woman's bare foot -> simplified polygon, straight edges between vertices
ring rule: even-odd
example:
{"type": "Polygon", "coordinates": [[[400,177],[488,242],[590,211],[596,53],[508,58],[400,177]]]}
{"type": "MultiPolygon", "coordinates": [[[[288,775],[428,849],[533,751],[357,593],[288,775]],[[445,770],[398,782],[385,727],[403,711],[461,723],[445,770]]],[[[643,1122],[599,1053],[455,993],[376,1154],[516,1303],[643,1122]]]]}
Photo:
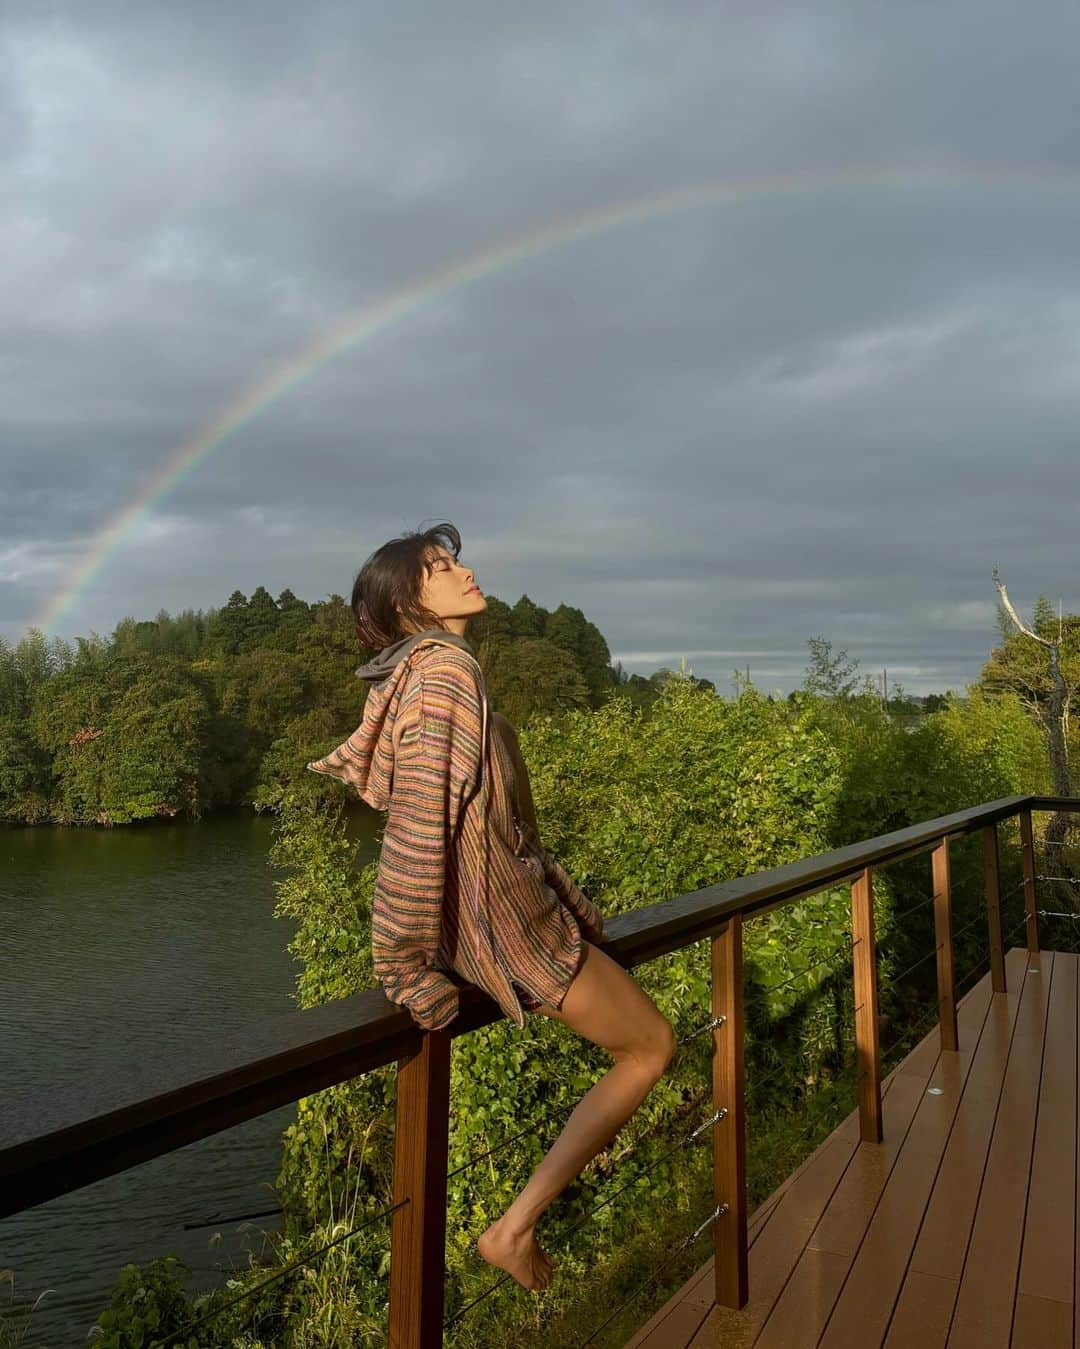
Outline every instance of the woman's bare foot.
{"type": "Polygon", "coordinates": [[[478,1250],[485,1261],[506,1271],[527,1290],[542,1291],[549,1286],[552,1276],[553,1266],[550,1256],[539,1247],[536,1241],[534,1228],[515,1233],[506,1226],[505,1215],[489,1226],[477,1241],[478,1250]]]}

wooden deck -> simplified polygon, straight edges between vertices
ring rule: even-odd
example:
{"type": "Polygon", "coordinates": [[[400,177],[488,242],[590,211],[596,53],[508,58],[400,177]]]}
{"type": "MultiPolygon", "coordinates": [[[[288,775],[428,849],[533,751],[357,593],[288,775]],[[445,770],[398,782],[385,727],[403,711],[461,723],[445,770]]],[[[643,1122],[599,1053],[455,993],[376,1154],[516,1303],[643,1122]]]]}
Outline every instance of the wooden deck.
{"type": "Polygon", "coordinates": [[[1006,957],[1008,993],[994,995],[988,975],[960,1002],[958,1051],[941,1053],[937,1028],[883,1082],[884,1142],[859,1143],[857,1114],[850,1116],[751,1218],[748,1304],[738,1312],[712,1304],[712,1258],[628,1342],[626,1349],[785,1349],[887,1346],[891,1349],[1057,1349],[1076,1345],[1077,1037],[1078,956],[1013,949],[1006,957]]]}

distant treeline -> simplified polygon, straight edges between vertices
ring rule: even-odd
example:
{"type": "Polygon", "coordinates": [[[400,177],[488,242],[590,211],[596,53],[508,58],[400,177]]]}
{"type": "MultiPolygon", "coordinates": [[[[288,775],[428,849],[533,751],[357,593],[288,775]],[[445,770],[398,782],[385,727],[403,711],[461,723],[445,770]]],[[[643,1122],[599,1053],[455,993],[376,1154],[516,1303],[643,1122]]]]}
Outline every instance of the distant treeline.
{"type": "MultiPolygon", "coordinates": [[[[340,595],[309,604],[285,588],[275,599],[260,585],[249,598],[236,590],[222,608],[171,615],[162,609],[154,620],[122,619],[109,638],[48,639],[36,628],[14,646],[0,639],[0,819],[21,823],[118,824],[184,812],[194,819],[220,806],[259,804],[263,788],[321,750],[329,737],[346,735],[360,721],[367,687],[353,671],[375,653],[359,644],[350,607],[340,595]]],[[[471,622],[468,635],[486,672],[491,703],[519,725],[534,712],[598,707],[617,692],[644,706],[654,700],[669,671],[644,678],[613,666],[603,634],[579,610],[563,604],[551,613],[524,596],[513,606],[489,596],[487,611],[471,622]]]]}
{"type": "MultiPolygon", "coordinates": [[[[222,608],[159,614],[152,620],[123,619],[108,638],[47,639],[36,627],[14,647],[0,638],[0,820],[19,823],[118,824],[183,813],[194,819],[220,806],[264,806],[301,764],[359,723],[367,687],[353,672],[375,653],[359,644],[350,607],[340,595],[309,604],[286,588],[275,599],[260,585],[249,598],[237,589],[222,608]]],[[[521,728],[533,714],[601,708],[615,694],[646,710],[674,672],[663,667],[647,677],[628,673],[611,658],[606,639],[579,609],[563,604],[550,612],[523,596],[512,606],[490,595],[487,610],[472,620],[467,633],[483,669],[491,704],[521,728]]],[[[854,662],[832,654],[828,641],[813,638],[805,689],[837,700],[855,696],[854,662]]],[[[948,700],[940,695],[915,701],[897,685],[886,710],[912,719],[933,711],[948,700]]],[[[693,684],[716,692],[712,682],[688,675],[693,684]]],[[[872,680],[863,679],[860,696],[872,696],[872,680]]],[[[742,674],[735,671],[735,694],[743,687],[742,674]]]]}

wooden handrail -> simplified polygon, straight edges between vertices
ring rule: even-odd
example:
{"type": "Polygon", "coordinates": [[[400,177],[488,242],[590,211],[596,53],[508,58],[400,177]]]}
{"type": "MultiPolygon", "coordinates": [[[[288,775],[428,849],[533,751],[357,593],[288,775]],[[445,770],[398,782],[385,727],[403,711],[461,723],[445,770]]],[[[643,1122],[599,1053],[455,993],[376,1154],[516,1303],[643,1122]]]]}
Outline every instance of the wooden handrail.
{"type": "MultiPolygon", "coordinates": [[[[0,1218],[24,1210],[333,1085],[395,1062],[398,1068],[395,1204],[391,1232],[390,1344],[401,1349],[431,1349],[442,1341],[450,1039],[498,1020],[502,1011],[483,991],[462,982],[459,1016],[447,1031],[427,1033],[378,989],[227,1031],[157,1065],[136,1065],[7,1099],[0,1119],[0,1218]]],[[[742,1306],[748,1297],[743,1066],[742,928],[744,920],[840,883],[850,883],[857,1001],[856,1043],[860,1066],[860,1118],[863,1139],[881,1139],[872,870],[926,851],[933,853],[934,904],[943,1049],[957,1048],[948,853],[949,839],[979,830],[984,832],[988,923],[995,991],[1004,988],[996,824],[1014,816],[1020,817],[1028,947],[1038,950],[1032,811],[1080,809],[1080,799],[1021,795],[1004,798],[774,868],[702,888],[607,920],[604,950],[628,969],[708,937],[712,940],[714,1069],[716,1220],[715,1296],[726,1305],[742,1306]]]]}
{"type": "MultiPolygon", "coordinates": [[[[329,1003],[232,1028],[152,1064],[133,1064],[6,1099],[0,1117],[0,1217],[26,1209],[238,1124],[305,1096],[412,1055],[423,1033],[406,1010],[390,1002],[381,989],[371,989],[329,1003]]],[[[628,969],[718,933],[730,915],[761,913],[859,874],[867,866],[880,866],[923,851],[943,836],[967,833],[1030,809],[1060,809],[1059,799],[1011,796],[819,855],[721,883],[607,919],[604,951],[628,969]]],[[[500,1019],[502,1010],[479,988],[461,984],[460,1012],[450,1030],[455,1037],[500,1019]]]]}

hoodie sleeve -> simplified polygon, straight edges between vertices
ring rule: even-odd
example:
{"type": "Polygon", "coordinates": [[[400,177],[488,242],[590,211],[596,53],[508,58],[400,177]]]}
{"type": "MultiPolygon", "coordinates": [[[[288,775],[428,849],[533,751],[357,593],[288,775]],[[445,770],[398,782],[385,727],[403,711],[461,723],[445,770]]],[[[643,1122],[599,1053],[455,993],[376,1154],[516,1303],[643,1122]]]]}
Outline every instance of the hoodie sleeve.
{"type": "Polygon", "coordinates": [[[582,928],[584,935],[595,944],[605,940],[602,913],[594,903],[587,899],[576,883],[554,855],[543,849],[541,858],[543,865],[545,882],[552,888],[560,900],[575,916],[582,928]]]}
{"type": "Polygon", "coordinates": [[[481,759],[482,699],[474,674],[460,663],[440,662],[424,668],[419,699],[420,730],[413,748],[398,754],[373,903],[372,940],[374,972],[390,1001],[405,1005],[419,1025],[428,1030],[443,1029],[459,1014],[459,988],[434,964],[439,944],[448,853],[454,846],[463,808],[480,784],[481,759]]]}

